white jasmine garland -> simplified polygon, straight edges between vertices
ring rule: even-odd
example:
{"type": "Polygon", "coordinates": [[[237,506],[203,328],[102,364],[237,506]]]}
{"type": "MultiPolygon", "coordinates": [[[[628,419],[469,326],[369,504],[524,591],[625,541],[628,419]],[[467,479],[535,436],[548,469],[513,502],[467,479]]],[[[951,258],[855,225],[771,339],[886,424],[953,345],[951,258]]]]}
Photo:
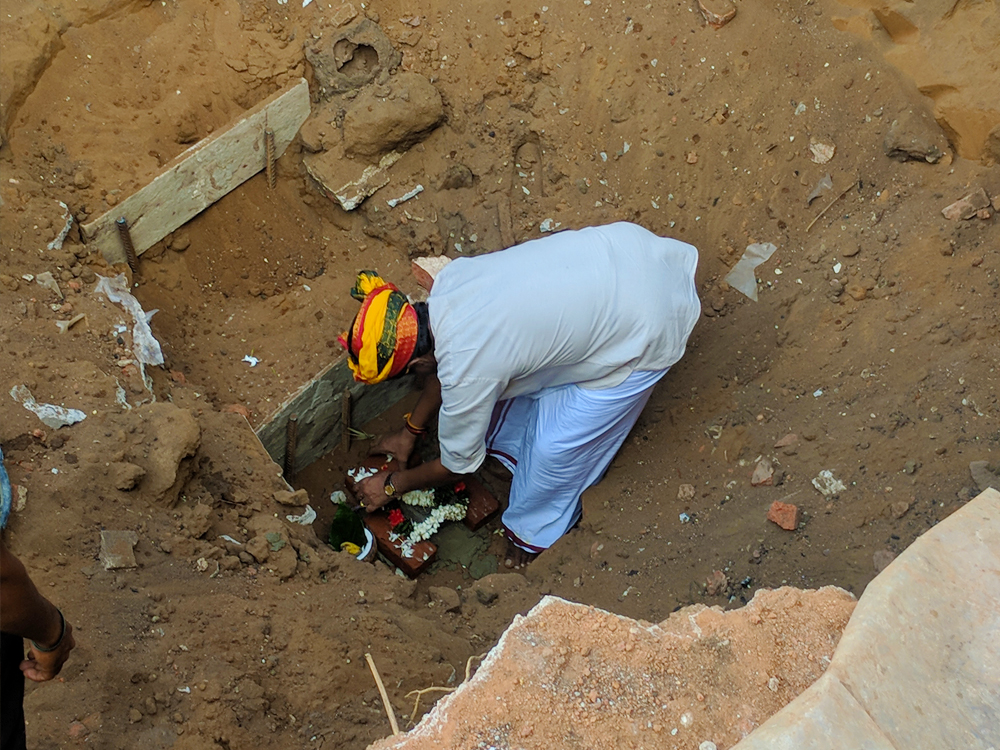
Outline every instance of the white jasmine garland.
{"type": "Polygon", "coordinates": [[[402,496],[401,500],[408,505],[420,507],[433,507],[435,504],[435,494],[433,489],[427,489],[425,490],[414,490],[406,493],[402,496]]]}
{"type": "Polygon", "coordinates": [[[364,467],[358,467],[347,472],[349,477],[357,483],[378,473],[378,469],[371,469],[364,467]]]}
{"type": "Polygon", "coordinates": [[[423,521],[414,525],[412,530],[406,540],[412,545],[430,538],[440,527],[445,520],[461,520],[465,518],[467,508],[459,503],[445,506],[439,506],[432,509],[429,517],[423,521]]]}

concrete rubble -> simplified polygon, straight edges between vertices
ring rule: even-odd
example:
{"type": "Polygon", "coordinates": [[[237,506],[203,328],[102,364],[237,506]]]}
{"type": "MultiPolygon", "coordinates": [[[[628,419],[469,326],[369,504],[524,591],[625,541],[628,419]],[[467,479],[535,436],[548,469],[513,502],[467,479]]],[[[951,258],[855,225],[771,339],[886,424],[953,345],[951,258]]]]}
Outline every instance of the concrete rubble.
{"type": "Polygon", "coordinates": [[[885,750],[958,747],[986,750],[1000,746],[1000,646],[995,638],[1000,622],[1000,493],[990,488],[912,544],[869,585],[857,606],[851,594],[837,588],[760,590],[744,608],[726,612],[697,605],[676,612],[657,626],[549,596],[510,626],[472,679],[444,698],[411,732],[374,743],[369,750],[469,750],[480,747],[555,748],[593,747],[670,748],[718,747],[739,750],[866,748],[885,750]]]}
{"type": "Polygon", "coordinates": [[[684,608],[656,626],[548,595],[525,616],[518,616],[471,680],[441,701],[412,732],[372,744],[371,750],[467,750],[488,746],[533,749],[569,747],[696,748],[705,741],[729,748],[820,676],[856,603],[852,594],[832,586],[812,592],[788,588],[760,591],[746,607],[728,612],[699,605],[684,608]]]}

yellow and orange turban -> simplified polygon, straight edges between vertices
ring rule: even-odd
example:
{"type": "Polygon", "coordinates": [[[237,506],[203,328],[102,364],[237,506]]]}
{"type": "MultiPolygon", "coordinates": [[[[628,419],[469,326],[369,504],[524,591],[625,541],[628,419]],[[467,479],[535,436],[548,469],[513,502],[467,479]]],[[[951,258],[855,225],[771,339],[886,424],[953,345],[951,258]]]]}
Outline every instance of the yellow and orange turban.
{"type": "Polygon", "coordinates": [[[349,366],[356,381],[374,384],[401,373],[409,362],[416,346],[418,327],[416,312],[404,294],[395,286],[385,281],[373,271],[361,271],[350,294],[363,304],[350,329],[340,337],[340,343],[347,349],[349,366]]]}

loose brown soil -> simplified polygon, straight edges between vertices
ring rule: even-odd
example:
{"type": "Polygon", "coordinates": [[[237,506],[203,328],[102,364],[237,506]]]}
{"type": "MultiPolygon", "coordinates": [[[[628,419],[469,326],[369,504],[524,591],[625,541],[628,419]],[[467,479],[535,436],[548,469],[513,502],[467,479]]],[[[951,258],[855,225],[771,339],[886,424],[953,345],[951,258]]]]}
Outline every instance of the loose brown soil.
{"type": "MultiPolygon", "coordinates": [[[[364,747],[389,731],[363,654],[373,653],[399,714],[409,716],[408,691],[461,678],[468,657],[487,651],[510,621],[547,592],[655,623],[689,602],[736,607],[760,587],[838,585],[860,594],[881,563],[970,498],[969,461],[997,461],[1000,228],[993,208],[970,220],[947,221],[940,209],[978,188],[1000,196],[999,15],[995,3],[882,6],[867,0],[800,2],[764,8],[741,3],[735,20],[717,30],[704,24],[696,5],[550,1],[550,5],[379,2],[355,9],[377,22],[403,55],[401,68],[427,76],[442,95],[446,121],[391,168],[391,183],[349,214],[322,195],[304,171],[301,139],[280,158],[275,191],[258,175],[144,254],[134,289],[165,352],[166,368],[152,370],[155,413],[116,325],[128,316],[94,291],[96,276],[113,273],[72,228],[62,249],[46,249],[64,225],[62,200],[80,223],[95,218],[147,183],[171,159],[300,75],[313,82],[303,48],[333,31],[336,3],[80,0],[7,6],[0,26],[3,145],[0,149],[0,386],[27,385],[38,400],[84,410],[83,423],[53,431],[6,395],[0,396],[0,437],[12,481],[28,489],[26,506],[15,515],[4,538],[78,629],[78,648],[59,682],[29,691],[27,705],[32,746],[129,748],[364,747]],[[586,494],[583,523],[526,570],[490,580],[496,598],[474,596],[462,570],[443,570],[415,583],[326,549],[310,530],[291,527],[273,496],[284,485],[238,410],[255,426],[338,354],[335,341],[357,308],[347,293],[358,270],[372,267],[413,293],[410,256],[487,252],[537,235],[545,218],[569,228],[626,219],[692,243],[702,251],[698,279],[705,311],[684,358],[663,381],[604,481],[586,494]],[[751,242],[773,242],[779,249],[759,270],[759,303],[730,288],[722,279],[751,242]],[[138,531],[137,569],[106,572],[98,559],[101,529],[138,531]],[[889,159],[884,142],[894,123],[945,154],[935,163],[889,159]],[[774,499],[797,504],[803,520],[792,533],[765,520],[774,499]],[[462,586],[461,612],[444,612],[427,593],[430,586],[462,586]],[[829,469],[847,488],[828,499],[810,482],[829,469]],[[759,456],[774,462],[774,486],[750,485],[759,456]],[[67,299],[26,279],[52,271],[67,299]],[[815,164],[809,144],[835,144],[832,161],[815,164]],[[198,427],[195,455],[181,461],[185,444],[192,420],[198,427]],[[426,190],[393,210],[385,204],[419,184],[426,190]],[[813,186],[829,172],[834,187],[807,204],[813,186]],[[130,464],[147,472],[136,489],[124,490],[130,464]],[[54,323],[80,313],[87,317],[63,335],[54,323]],[[120,383],[131,408],[115,401],[120,383]]],[[[302,474],[317,509],[366,443],[302,474]]],[[[366,429],[375,432],[397,425],[396,409],[366,429]]]]}

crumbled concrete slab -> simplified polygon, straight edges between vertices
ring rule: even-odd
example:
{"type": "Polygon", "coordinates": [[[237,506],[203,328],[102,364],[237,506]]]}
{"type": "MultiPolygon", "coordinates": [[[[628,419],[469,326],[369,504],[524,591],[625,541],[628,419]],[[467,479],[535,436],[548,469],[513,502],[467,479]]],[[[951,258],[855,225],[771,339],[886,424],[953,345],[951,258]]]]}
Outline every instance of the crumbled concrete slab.
{"type": "Polygon", "coordinates": [[[106,570],[110,570],[137,567],[133,549],[138,540],[138,534],[134,531],[101,530],[101,547],[99,558],[106,570]]]}
{"type": "Polygon", "coordinates": [[[729,748],[820,676],[856,603],[852,594],[830,586],[814,592],[788,588],[759,592],[746,607],[728,612],[699,605],[682,609],[657,626],[549,596],[510,626],[471,681],[441,700],[411,733],[374,743],[371,750],[467,750],[489,746],[536,750],[557,748],[670,747],[698,748],[704,741],[729,748]]]}
{"type": "Polygon", "coordinates": [[[377,164],[364,164],[344,159],[342,152],[338,149],[315,154],[307,154],[303,159],[307,172],[327,198],[337,201],[345,211],[354,210],[367,198],[389,183],[389,168],[402,157],[403,153],[394,151],[382,156],[377,164]]]}

